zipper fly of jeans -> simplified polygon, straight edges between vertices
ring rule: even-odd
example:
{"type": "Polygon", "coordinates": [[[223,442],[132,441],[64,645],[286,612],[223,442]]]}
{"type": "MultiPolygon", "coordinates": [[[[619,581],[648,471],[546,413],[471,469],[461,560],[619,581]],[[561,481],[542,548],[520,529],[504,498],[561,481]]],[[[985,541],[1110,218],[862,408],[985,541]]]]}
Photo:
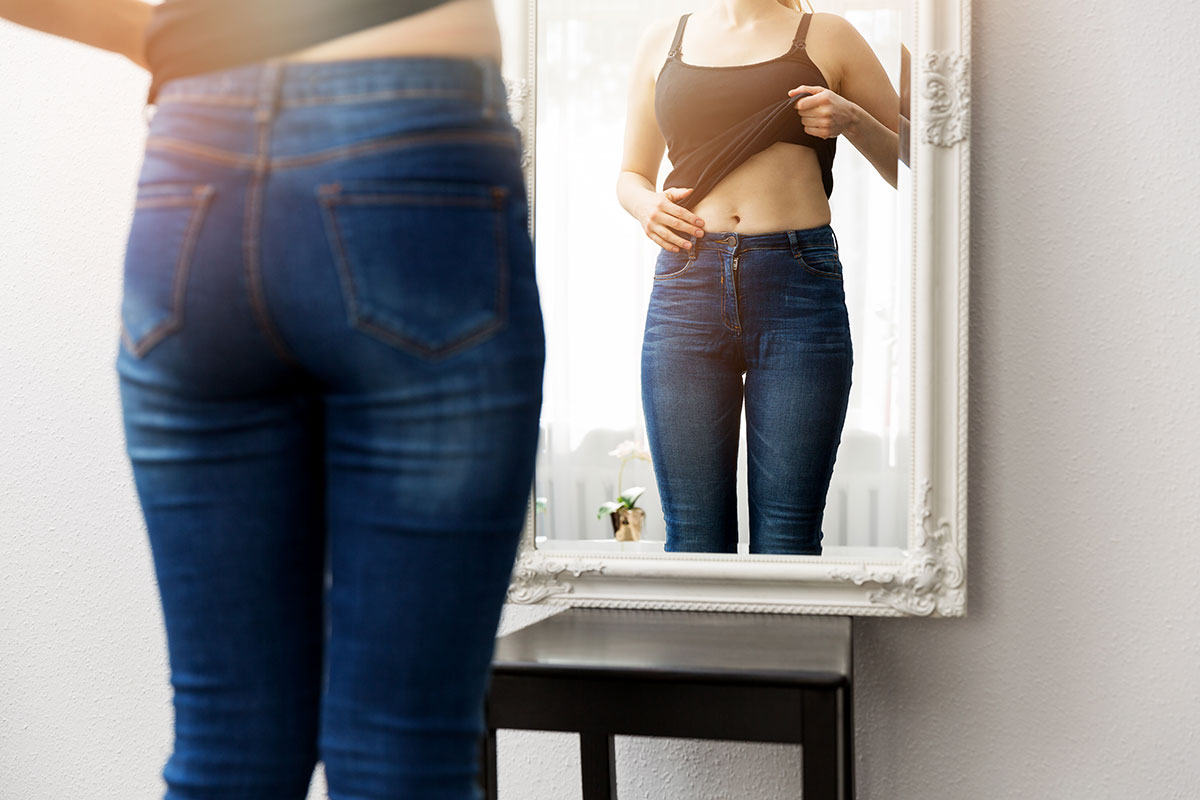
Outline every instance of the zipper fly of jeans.
{"type": "Polygon", "coordinates": [[[731,284],[726,295],[723,299],[725,306],[725,324],[738,334],[741,330],[738,272],[739,256],[735,253],[732,259],[730,274],[731,284]]]}

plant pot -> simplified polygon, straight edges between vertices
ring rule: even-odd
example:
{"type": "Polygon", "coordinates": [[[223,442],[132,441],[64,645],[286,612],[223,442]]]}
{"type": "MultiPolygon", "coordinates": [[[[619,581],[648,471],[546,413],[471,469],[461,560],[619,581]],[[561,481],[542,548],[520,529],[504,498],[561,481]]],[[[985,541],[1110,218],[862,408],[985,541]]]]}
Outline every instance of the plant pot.
{"type": "Polygon", "coordinates": [[[640,540],[646,512],[640,508],[630,509],[622,508],[610,514],[614,530],[614,538],[619,541],[636,541],[640,540]]]}

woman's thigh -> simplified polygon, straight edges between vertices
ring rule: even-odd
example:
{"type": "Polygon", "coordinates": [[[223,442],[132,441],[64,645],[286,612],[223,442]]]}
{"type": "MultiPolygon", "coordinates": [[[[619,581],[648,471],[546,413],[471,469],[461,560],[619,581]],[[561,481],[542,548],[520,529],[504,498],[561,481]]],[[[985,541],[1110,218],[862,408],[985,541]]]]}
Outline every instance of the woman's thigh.
{"type": "Polygon", "coordinates": [[[799,352],[767,369],[751,369],[746,375],[747,469],[751,553],[820,555],[822,551],[822,519],[847,408],[851,371],[845,356],[799,352]]]}
{"type": "Polygon", "coordinates": [[[159,385],[124,377],[119,381],[127,447],[149,538],[166,633],[174,711],[174,749],[162,772],[169,800],[212,798],[303,798],[317,757],[316,737],[322,663],[322,594],[325,544],[323,462],[319,437],[321,406],[302,395],[258,396],[195,394],[178,384],[159,385]]]}
{"type": "Polygon", "coordinates": [[[667,552],[737,552],[737,508],[736,471],[742,403],[742,358],[736,330],[728,325],[729,315],[723,287],[728,258],[717,251],[702,250],[693,258],[663,250],[656,265],[656,281],[650,298],[641,359],[642,399],[650,451],[665,518],[667,552]]]}
{"type": "Polygon", "coordinates": [[[823,511],[848,406],[853,357],[838,251],[825,227],[800,230],[793,246],[747,252],[742,259],[742,287],[747,359],[745,388],[750,535],[750,553],[821,554],[823,511]]]}

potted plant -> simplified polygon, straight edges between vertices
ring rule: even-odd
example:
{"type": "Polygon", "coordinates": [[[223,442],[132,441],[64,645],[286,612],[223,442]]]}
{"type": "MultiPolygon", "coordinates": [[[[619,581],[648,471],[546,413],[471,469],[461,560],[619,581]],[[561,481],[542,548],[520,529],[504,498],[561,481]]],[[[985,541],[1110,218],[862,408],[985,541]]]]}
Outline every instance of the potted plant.
{"type": "Polygon", "coordinates": [[[617,500],[604,503],[598,510],[597,519],[602,518],[607,513],[610,517],[614,533],[614,538],[619,541],[636,541],[640,539],[642,529],[645,518],[645,510],[635,506],[637,500],[645,490],[643,487],[632,487],[619,495],[617,500]]]}
{"type": "Polygon", "coordinates": [[[615,539],[619,541],[640,541],[646,511],[636,506],[636,501],[645,491],[644,487],[633,487],[626,491],[621,490],[623,473],[626,463],[633,458],[651,462],[650,453],[632,440],[622,441],[610,454],[621,459],[617,481],[618,499],[604,503],[598,510],[598,520],[608,513],[612,524],[615,539]]]}

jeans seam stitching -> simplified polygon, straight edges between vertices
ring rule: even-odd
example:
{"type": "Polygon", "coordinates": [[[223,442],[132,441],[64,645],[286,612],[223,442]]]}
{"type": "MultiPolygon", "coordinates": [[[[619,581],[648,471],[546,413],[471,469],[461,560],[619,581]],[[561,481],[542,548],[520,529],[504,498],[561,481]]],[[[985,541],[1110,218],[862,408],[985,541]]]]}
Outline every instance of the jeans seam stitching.
{"type": "Polygon", "coordinates": [[[681,275],[689,269],[696,259],[697,254],[694,249],[689,252],[688,257],[683,267],[674,272],[661,275],[654,275],[653,279],[657,281],[665,280],[669,280],[681,275]]]}
{"type": "MultiPolygon", "coordinates": [[[[214,191],[212,184],[200,184],[192,191],[200,193],[170,205],[193,205],[183,240],[173,268],[173,279],[170,308],[166,317],[135,341],[122,316],[120,327],[122,336],[132,355],[140,359],[155,345],[182,327],[184,297],[193,254],[200,229],[206,216],[214,191]]],[[[139,206],[135,201],[135,206],[144,208],[153,206],[139,206]]]]}
{"type": "Polygon", "coordinates": [[[819,270],[818,270],[808,264],[808,262],[801,257],[797,257],[802,266],[809,272],[819,277],[823,277],[836,280],[843,280],[841,274],[819,270]]]}
{"type": "Polygon", "coordinates": [[[222,149],[165,136],[155,135],[148,137],[146,141],[147,150],[161,149],[178,151],[193,156],[231,165],[252,168],[257,165],[258,160],[255,156],[236,153],[222,149]]]}
{"type": "Polygon", "coordinates": [[[290,156],[273,159],[270,164],[274,168],[288,168],[312,165],[322,161],[340,157],[356,155],[405,144],[416,144],[426,142],[435,144],[473,142],[505,145],[515,151],[518,149],[511,131],[489,131],[465,129],[452,129],[448,130],[392,135],[346,145],[342,145],[302,156],[290,156]]]}
{"type": "Polygon", "coordinates": [[[351,103],[394,98],[445,98],[472,99],[476,96],[472,90],[452,89],[397,89],[341,95],[320,95],[283,101],[280,107],[305,107],[314,105],[351,103]]]}
{"type": "MultiPolygon", "coordinates": [[[[267,160],[266,166],[272,169],[282,169],[309,166],[340,157],[359,155],[406,144],[474,142],[507,146],[517,153],[520,149],[512,131],[488,131],[456,128],[450,130],[390,135],[339,146],[316,152],[297,156],[286,156],[267,160]]],[[[171,150],[224,164],[252,169],[260,167],[260,158],[255,155],[247,155],[188,141],[154,134],[146,139],[147,150],[160,149],[171,150]]]]}
{"type": "Polygon", "coordinates": [[[260,330],[274,351],[285,363],[296,364],[298,360],[284,343],[271,321],[263,293],[260,258],[263,194],[263,184],[269,169],[269,157],[267,151],[269,142],[270,118],[259,118],[257,124],[254,171],[250,178],[246,193],[243,220],[243,258],[248,297],[260,330]]]}

